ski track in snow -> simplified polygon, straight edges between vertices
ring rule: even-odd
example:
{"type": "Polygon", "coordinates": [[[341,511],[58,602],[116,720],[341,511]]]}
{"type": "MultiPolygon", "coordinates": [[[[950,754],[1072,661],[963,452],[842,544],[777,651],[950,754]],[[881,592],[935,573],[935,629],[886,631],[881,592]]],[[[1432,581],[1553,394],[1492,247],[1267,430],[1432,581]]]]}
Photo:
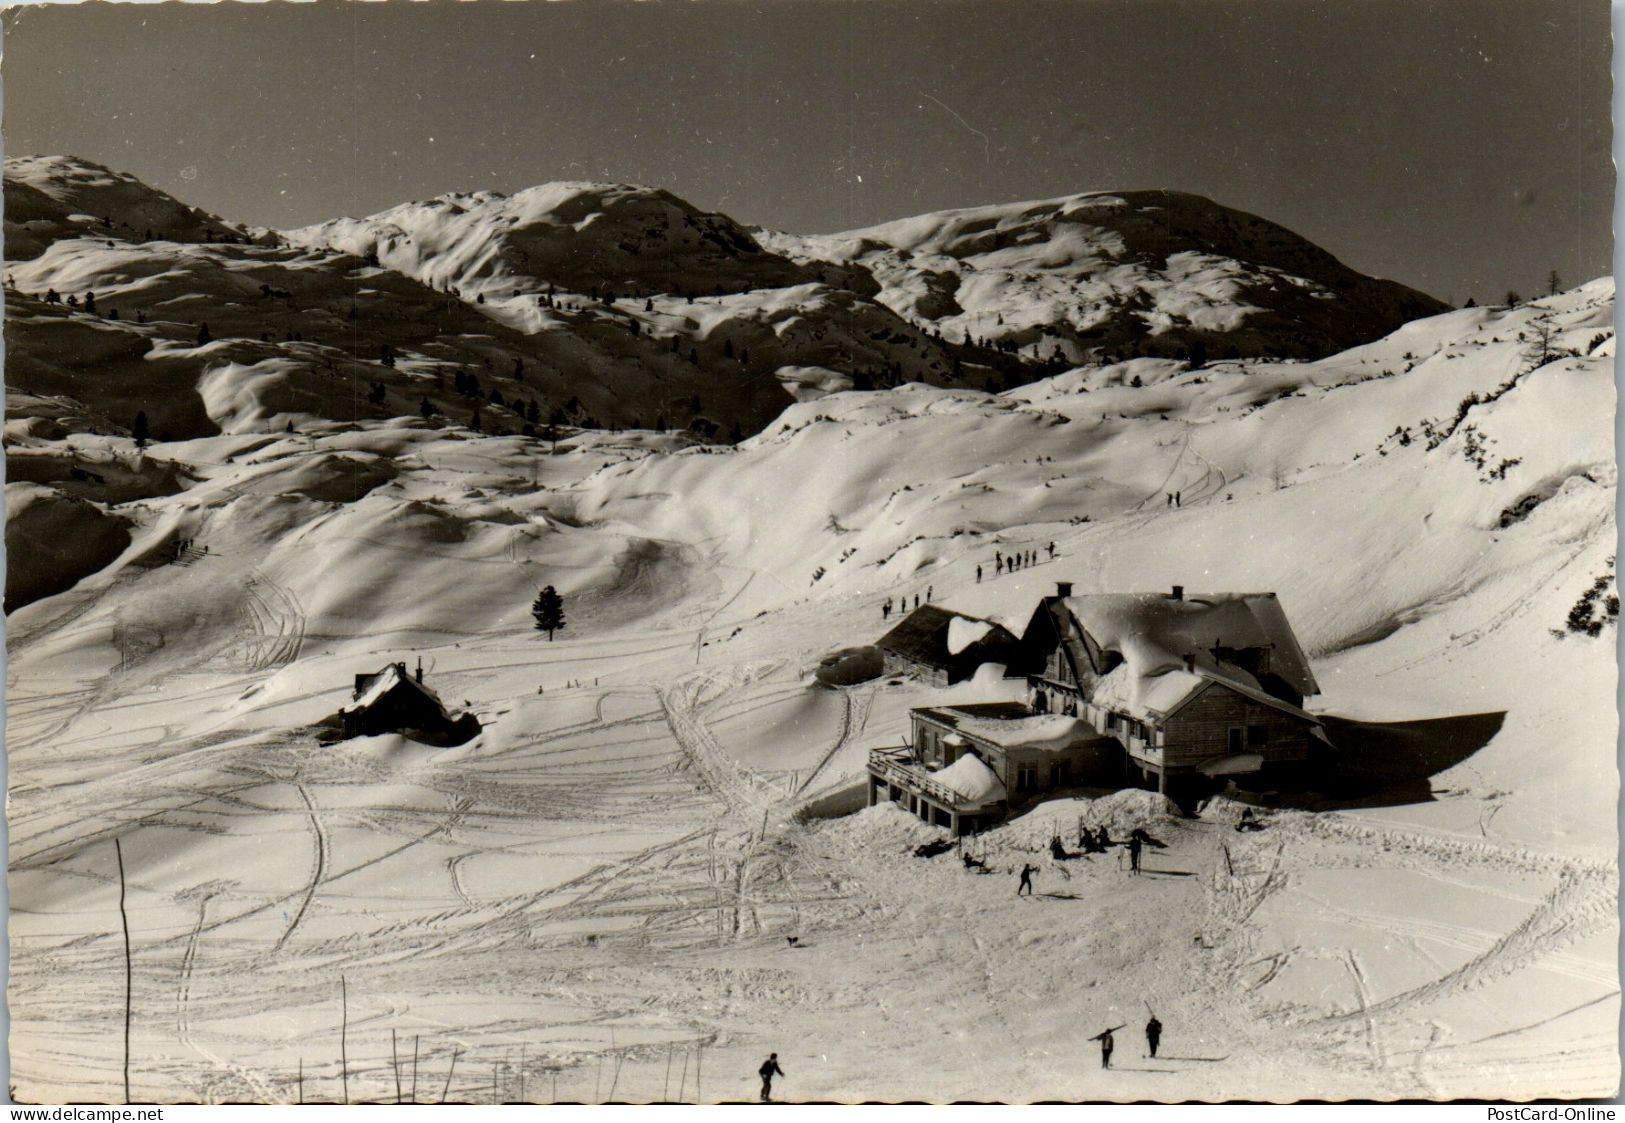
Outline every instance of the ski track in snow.
{"type": "Polygon", "coordinates": [[[295,783],[295,789],[308,809],[310,826],[313,839],[313,867],[308,886],[303,897],[273,949],[273,953],[280,951],[297,928],[323,880],[329,846],[328,837],[321,820],[321,815],[307,788],[302,784],[295,783]]]}
{"type": "MultiPolygon", "coordinates": [[[[939,603],[1028,586],[1025,572],[974,587],[962,572],[989,541],[1057,540],[1070,574],[1087,580],[1165,571],[1125,542],[1169,543],[1177,530],[1220,539],[1203,564],[1223,563],[1231,481],[1248,486],[1254,429],[1238,453],[1217,417],[1114,424],[1129,470],[1101,481],[1116,506],[1070,528],[1052,503],[1024,525],[985,505],[932,523],[943,482],[1005,481],[965,460],[933,461],[907,493],[817,492],[837,470],[827,442],[801,483],[860,559],[806,591],[807,540],[775,562],[769,542],[790,511],[750,512],[745,525],[617,524],[634,504],[662,494],[654,456],[549,461],[552,480],[533,496],[462,439],[434,444],[430,537],[406,548],[381,524],[356,531],[328,509],[292,537],[324,564],[351,553],[523,582],[537,561],[584,582],[577,634],[538,645],[523,618],[400,620],[361,636],[266,542],[234,535],[232,519],[276,481],[225,458],[181,502],[199,504],[213,550],[143,574],[127,567],[42,603],[13,644],[9,683],[16,1068],[24,1085],[84,1101],[116,1095],[123,977],[107,842],[124,839],[136,946],[140,1092],[181,1089],[200,1099],[289,1099],[302,1060],[310,1096],[337,1096],[337,977],[351,984],[351,1082],[357,1099],[392,1095],[388,1031],[424,1036],[426,1080],[462,1049],[451,1097],[493,1099],[513,1081],[490,1073],[520,1046],[573,1097],[588,1098],[597,1061],[614,1065],[619,1096],[655,1096],[667,1049],[704,1045],[707,1098],[747,1087],[761,1048],[791,1036],[803,1052],[789,1086],[812,1097],[1197,1098],[1286,1095],[1451,1096],[1526,1088],[1580,1094],[1615,1079],[1616,970],[1595,948],[1617,923],[1617,869],[1603,848],[1519,845],[1516,795],[1461,823],[1471,805],[1271,815],[1267,831],[1241,837],[1215,819],[1157,821],[1170,846],[1141,879],[1115,859],[1050,860],[1047,839],[1099,807],[1060,801],[968,842],[994,872],[969,873],[954,852],[920,860],[913,846],[940,833],[886,807],[837,821],[800,821],[797,802],[843,783],[867,736],[893,736],[923,687],[853,686],[801,709],[800,673],[821,652],[872,637],[875,601],[936,582],[939,603]],[[293,726],[343,694],[353,663],[392,657],[403,646],[423,647],[448,699],[477,710],[489,725],[469,747],[440,751],[399,740],[320,746],[293,726]],[[180,618],[131,610],[150,588],[175,596],[219,585],[235,618],[197,643],[180,618]],[[1087,1033],[1139,1018],[1152,1001],[1170,1029],[1159,1064],[1148,1064],[1125,1029],[1121,1071],[1101,1073],[1087,1033]],[[1356,891],[1386,873],[1413,891],[1372,909],[1356,891]],[[820,723],[790,746],[767,745],[787,713],[820,723]],[[1015,869],[1037,857],[1041,894],[1013,902],[1015,869]],[[1451,898],[1486,901],[1482,916],[1451,912],[1451,898]],[[570,519],[532,502],[567,495],[570,519]],[[451,518],[464,500],[496,520],[451,518]]],[[[1565,537],[1545,505],[1502,535],[1524,553],[1394,594],[1425,618],[1466,606],[1472,625],[1442,639],[1386,639],[1337,650],[1332,669],[1420,691],[1461,663],[1562,622],[1544,589],[1592,579],[1612,529],[1604,517],[1565,537]]],[[[1321,450],[1259,497],[1259,520],[1291,518],[1321,450]]],[[[797,434],[773,434],[713,459],[783,456],[794,468],[797,434]]],[[[1509,753],[1496,744],[1460,766],[1496,790],[1509,753]]],[[[964,403],[948,396],[893,421],[944,420],[964,403]]],[[[1461,470],[1459,460],[1409,450],[1414,473],[1461,470]]],[[[1542,389],[1526,378],[1497,410],[1542,389]]],[[[698,454],[668,458],[700,478],[698,454]]],[[[1103,814],[1116,827],[1151,811],[1103,814]]],[[[995,502],[1039,493],[1028,481],[995,502]]],[[[1487,534],[1456,528],[1487,554],[1487,534]]]]}

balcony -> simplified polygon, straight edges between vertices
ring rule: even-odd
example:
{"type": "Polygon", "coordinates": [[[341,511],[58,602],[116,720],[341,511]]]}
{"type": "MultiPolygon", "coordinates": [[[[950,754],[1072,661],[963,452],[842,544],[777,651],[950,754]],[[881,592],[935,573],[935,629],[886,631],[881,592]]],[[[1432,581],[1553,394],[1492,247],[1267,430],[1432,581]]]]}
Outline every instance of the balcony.
{"type": "Polygon", "coordinates": [[[961,794],[934,780],[925,768],[912,762],[905,748],[871,750],[867,768],[873,778],[909,794],[922,797],[943,808],[957,813],[978,811],[982,805],[969,802],[961,794]]]}
{"type": "Polygon", "coordinates": [[[1118,737],[1131,757],[1151,765],[1160,766],[1164,764],[1164,749],[1160,746],[1150,743],[1146,739],[1134,734],[1123,735],[1119,734],[1118,737]]]}

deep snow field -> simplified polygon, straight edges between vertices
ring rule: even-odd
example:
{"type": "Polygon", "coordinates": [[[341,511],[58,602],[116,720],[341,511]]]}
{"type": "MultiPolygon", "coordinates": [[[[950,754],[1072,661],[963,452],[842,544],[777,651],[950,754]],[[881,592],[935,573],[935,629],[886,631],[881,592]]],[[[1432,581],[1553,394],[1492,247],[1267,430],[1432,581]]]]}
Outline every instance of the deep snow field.
{"type": "Polygon", "coordinates": [[[19,1100],[120,1100],[124,973],[114,838],[122,842],[133,949],[132,1091],[136,1100],[393,1100],[392,1035],[422,1099],[751,1099],[761,1057],[779,1052],[785,1098],[846,1101],[1601,1096],[1619,1083],[1614,624],[1595,637],[1564,629],[1572,606],[1601,579],[1614,596],[1613,283],[1606,279],[1518,307],[1454,310],[1315,363],[1136,361],[1074,370],[1003,394],[919,385],[806,400],[736,448],[646,432],[581,432],[556,444],[411,417],[337,422],[255,409],[252,367],[219,366],[204,400],[226,432],[136,449],[128,437],[53,433],[13,411],[8,496],[24,547],[110,551],[78,585],[20,607],[7,618],[12,1061],[19,1100]],[[1313,700],[1364,792],[1315,809],[1281,808],[1262,832],[1237,834],[1230,803],[1181,820],[1148,793],[1084,792],[1037,806],[973,843],[993,873],[910,853],[938,832],[888,805],[833,819],[797,813],[860,782],[867,749],[901,743],[911,705],[1019,694],[994,678],[940,692],[890,678],[833,691],[812,684],[820,656],[879,636],[884,598],[917,595],[1020,628],[1057,579],[1085,591],[1276,590],[1326,692],[1313,700]],[[348,702],[353,674],[420,657],[438,693],[485,723],[477,739],[448,750],[383,736],[320,746],[308,727],[348,702]],[[170,479],[94,511],[120,518],[129,543],[72,531],[99,518],[27,481],[28,458],[67,456],[112,481],[170,479]],[[1083,822],[1145,827],[1169,844],[1136,879],[1113,856],[1053,862],[1046,843],[1083,822]],[[569,625],[550,643],[527,613],[540,585],[562,593],[569,625]],[[992,575],[993,550],[1040,549],[1043,561],[1015,575],[992,575]],[[1140,1032],[1149,1005],[1166,1027],[1160,1057],[1146,1059],[1140,1032]],[[1113,1069],[1102,1071],[1092,1034],[1122,1024],[1113,1069]],[[1039,864],[1035,897],[1013,896],[1022,862],[1039,864]]]}

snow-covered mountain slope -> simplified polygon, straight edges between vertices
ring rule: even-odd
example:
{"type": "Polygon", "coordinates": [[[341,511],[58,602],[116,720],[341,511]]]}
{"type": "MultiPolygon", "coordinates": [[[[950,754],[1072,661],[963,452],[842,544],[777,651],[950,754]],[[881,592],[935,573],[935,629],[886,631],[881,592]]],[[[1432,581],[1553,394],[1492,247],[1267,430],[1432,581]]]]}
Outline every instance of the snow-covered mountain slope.
{"type": "Polygon", "coordinates": [[[478,418],[483,431],[522,432],[548,423],[689,428],[698,438],[733,439],[759,429],[795,398],[833,387],[917,380],[946,384],[1002,382],[988,366],[961,361],[937,340],[856,291],[843,271],[805,269],[751,247],[748,238],[721,217],[700,215],[660,192],[623,188],[600,194],[541,189],[471,209],[445,201],[445,224],[412,223],[413,207],[394,212],[419,234],[405,249],[334,235],[356,253],[264,235],[259,246],[208,221],[188,226],[173,199],[94,165],[55,157],[7,162],[8,189],[100,208],[109,221],[17,222],[7,230],[21,248],[6,271],[13,389],[37,395],[74,394],[81,412],[127,430],[140,408],[170,436],[425,412],[465,422],[478,418]],[[667,217],[673,234],[648,247],[641,297],[586,282],[612,266],[632,227],[653,223],[667,217]],[[215,393],[238,401],[227,416],[214,416],[185,384],[205,381],[252,382],[253,393],[215,393]],[[501,263],[528,257],[580,291],[547,292],[530,276],[521,283],[501,263]],[[72,376],[87,363],[104,386],[89,386],[72,376]],[[528,226],[505,204],[528,205],[528,226]],[[196,348],[204,324],[215,345],[196,348]],[[608,211],[577,214],[592,201],[608,211]]]}
{"type": "Polygon", "coordinates": [[[295,244],[333,248],[361,256],[375,255],[381,263],[442,290],[452,286],[471,298],[481,292],[488,298],[518,291],[532,296],[553,289],[592,294],[701,296],[807,284],[832,276],[845,284],[850,270],[799,265],[762,248],[747,231],[724,215],[703,213],[666,191],[629,185],[558,182],[533,187],[509,196],[494,192],[444,195],[428,201],[407,203],[363,219],[344,218],[285,232],[295,244]]]}
{"type": "Polygon", "coordinates": [[[249,234],[244,228],[187,205],[129,175],[75,157],[29,156],[8,158],[4,162],[4,229],[6,262],[11,263],[36,257],[55,241],[73,237],[103,237],[134,241],[204,242],[245,239],[249,234]]]}
{"type": "MultiPolygon", "coordinates": [[[[53,634],[65,605],[96,604],[103,613],[147,581],[185,586],[191,577],[164,564],[180,539],[206,539],[301,604],[301,626],[342,654],[386,634],[418,638],[524,627],[530,590],[544,579],[609,622],[702,602],[741,573],[753,576],[736,610],[875,604],[886,596],[923,594],[1019,629],[1054,576],[1086,589],[1194,587],[1278,590],[1310,654],[1364,668],[1354,689],[1323,673],[1331,705],[1358,712],[1440,707],[1466,689],[1458,677],[1402,676],[1369,698],[1364,683],[1386,665],[1465,660],[1500,647],[1475,635],[1515,636],[1525,661],[1546,650],[1567,660],[1594,640],[1550,636],[1591,582],[1612,572],[1611,282],[1602,282],[1513,309],[1470,309],[1415,323],[1383,341],[1315,363],[1225,363],[1197,372],[1158,359],[1074,372],[1002,395],[910,385],[883,393],[842,392],[791,407],[770,429],[734,448],[695,446],[668,434],[577,432],[557,447],[412,418],[311,424],[297,434],[252,431],[160,444],[142,455],[124,437],[64,431],[48,397],[31,397],[8,425],[9,455],[29,488],[52,486],[129,524],[129,548],[76,589],[11,613],[18,658],[53,634]],[[993,581],[992,551],[1049,546],[1069,561],[993,581]]],[[[1578,691],[1562,713],[1530,710],[1574,732],[1607,719],[1608,691],[1578,691]]],[[[221,416],[249,376],[222,366],[203,390],[221,416]]],[[[1518,799],[1577,775],[1544,759],[1517,787],[1518,799]]],[[[1469,695],[1490,694],[1510,665],[1493,660],[1469,695]]],[[[213,584],[209,597],[234,597],[244,573],[213,584]]],[[[862,642],[879,619],[870,624],[828,642],[862,642]]],[[[190,643],[196,653],[235,637],[190,643]]]]}
{"type": "Polygon", "coordinates": [[[1277,225],[1195,195],[1165,191],[1082,194],[1051,200],[932,213],[837,235],[810,237],[763,233],[762,243],[802,262],[864,267],[881,285],[880,300],[908,318],[959,339],[974,337],[1048,358],[1058,350],[1070,362],[1143,356],[1262,356],[1316,358],[1377,337],[1408,321],[1444,310],[1439,301],[1401,285],[1360,275],[1312,243],[1277,225]]]}
{"type": "Polygon", "coordinates": [[[1283,229],[1187,195],[1102,196],[930,215],[847,237],[795,242],[797,261],[763,246],[726,216],[705,214],[663,191],[618,185],[550,184],[517,193],[451,196],[256,239],[117,172],[63,156],[8,160],[8,290],[15,388],[36,395],[76,394],[80,412],[128,429],[135,409],[165,416],[168,436],[415,413],[478,423],[484,431],[523,432],[546,423],[689,428],[700,439],[735,439],[763,428],[791,401],[911,382],[999,391],[1063,368],[1065,355],[1135,354],[1304,356],[1378,336],[1405,318],[1437,307],[1417,293],[1357,275],[1283,229]],[[948,285],[964,300],[951,315],[907,295],[926,281],[948,285]],[[208,378],[230,410],[218,417],[181,383],[208,378]],[[87,361],[111,384],[102,394],[67,377],[87,361]],[[163,369],[146,395],[135,370],[163,369]],[[350,386],[350,394],[320,393],[323,380],[350,386]],[[195,347],[205,323],[216,347],[195,347]]]}
{"type": "MultiPolygon", "coordinates": [[[[92,1100],[122,1096],[120,1036],[93,1032],[124,987],[112,838],[120,839],[138,951],[135,1008],[136,1098],[288,1100],[341,1097],[337,988],[348,986],[348,1094],[359,1100],[393,1096],[391,1030],[467,1100],[576,1099],[740,1098],[766,1051],[782,1053],[793,1099],[1105,1099],[1604,1095],[1618,1084],[1613,303],[1610,279],[1519,306],[1448,311],[1315,361],[1134,359],[1081,366],[1004,391],[913,382],[872,392],[839,389],[851,367],[807,363],[785,377],[808,395],[733,445],[666,432],[568,427],[554,442],[474,430],[455,372],[478,370],[485,417],[510,416],[489,400],[577,370],[630,370],[678,336],[707,343],[696,376],[746,394],[760,347],[841,347],[901,321],[857,291],[828,282],[555,308],[493,294],[471,303],[358,255],[307,248],[168,245],[159,269],[129,247],[65,238],[18,272],[8,299],[8,548],[28,559],[7,622],[13,1080],[20,1098],[92,1100]],[[925,600],[1019,628],[1057,580],[1082,591],[1275,590],[1309,656],[1350,786],[1278,810],[1262,833],[1239,835],[1224,803],[1189,821],[1144,792],[1079,791],[1027,810],[975,844],[993,876],[911,851],[936,831],[888,807],[822,820],[801,810],[842,805],[873,748],[900,743],[913,705],[1013,697],[1021,688],[988,675],[942,692],[891,678],[831,691],[812,685],[819,660],[883,632],[882,602],[925,600]],[[469,744],[441,752],[397,736],[321,745],[310,728],[348,701],[355,675],[421,656],[431,688],[484,725],[469,744]],[[1048,841],[1083,820],[1168,841],[1143,879],[1102,858],[1050,861],[1048,841]],[[1168,1028],[1156,1063],[1123,1031],[1119,1065],[1102,1072],[1086,1038],[1143,1016],[1148,1001],[1168,1028]],[[529,606],[544,584],[562,594],[566,624],[552,643],[533,627],[529,606]],[[594,357],[624,345],[626,367],[547,366],[527,340],[594,357]],[[39,299],[58,277],[97,288],[96,314],[39,299]],[[1012,904],[1015,869],[1038,862],[1040,896],[1012,904]],[[168,438],[139,449],[126,433],[135,408],[168,438]],[[357,291],[360,344],[345,348],[345,286],[357,291]],[[1027,569],[996,572],[993,553],[1035,552],[1027,569]],[[271,997],[245,1020],[243,986],[271,997]],[[201,319],[229,334],[198,344],[201,319]]],[[[924,331],[882,344],[929,371],[924,331]]]]}

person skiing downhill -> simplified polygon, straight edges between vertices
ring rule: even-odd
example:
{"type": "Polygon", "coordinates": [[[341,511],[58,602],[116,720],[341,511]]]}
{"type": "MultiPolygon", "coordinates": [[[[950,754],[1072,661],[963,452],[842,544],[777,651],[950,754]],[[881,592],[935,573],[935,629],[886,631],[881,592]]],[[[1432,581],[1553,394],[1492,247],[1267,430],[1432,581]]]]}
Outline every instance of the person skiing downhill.
{"type": "Polygon", "coordinates": [[[778,1074],[781,1078],[784,1074],[777,1061],[777,1052],[770,1054],[769,1058],[763,1062],[759,1069],[759,1074],[762,1080],[761,1102],[771,1102],[771,1088],[773,1077],[778,1074]]]}
{"type": "Polygon", "coordinates": [[[1153,1012],[1146,1026],[1145,1030],[1148,1046],[1149,1056],[1155,1059],[1162,1031],[1162,1025],[1153,1012]]]}

